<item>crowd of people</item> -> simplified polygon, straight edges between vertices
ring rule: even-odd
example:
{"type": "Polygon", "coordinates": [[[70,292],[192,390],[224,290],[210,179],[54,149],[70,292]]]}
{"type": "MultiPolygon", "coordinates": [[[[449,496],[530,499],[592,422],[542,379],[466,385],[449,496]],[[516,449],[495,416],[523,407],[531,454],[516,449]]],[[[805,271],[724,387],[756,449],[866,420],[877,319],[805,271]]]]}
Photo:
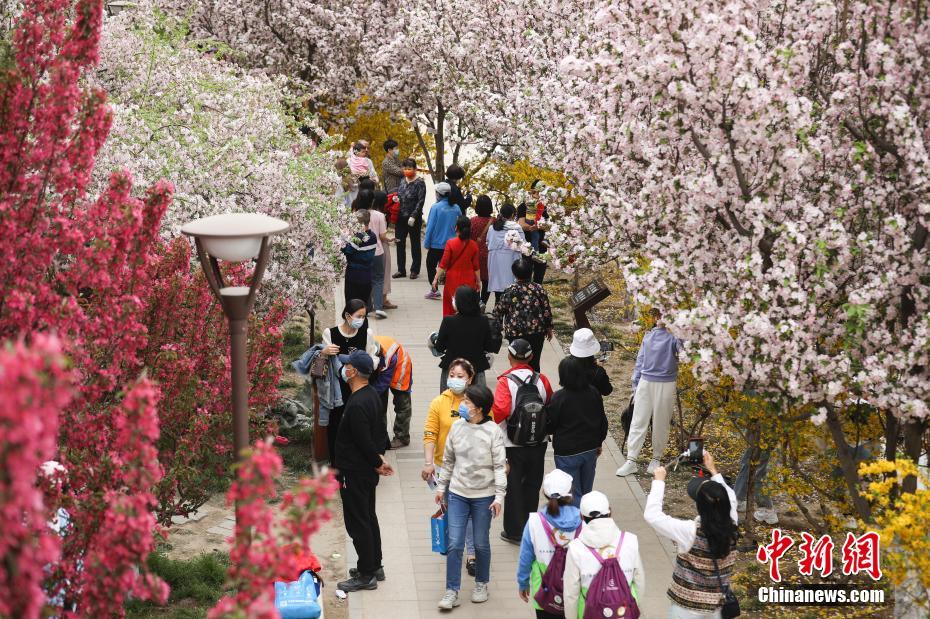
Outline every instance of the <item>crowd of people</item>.
{"type": "MultiPolygon", "coordinates": [[[[604,400],[613,390],[609,375],[597,360],[601,346],[590,329],[577,329],[568,353],[558,364],[558,389],[540,368],[545,340],[553,338],[553,317],[544,283],[547,265],[512,248],[506,237],[514,230],[538,251],[545,252],[544,206],[533,182],[528,203],[499,205],[496,215],[489,197],[462,194],[463,169],[452,165],[435,189],[437,199],[429,211],[421,243],[426,188],[413,159],[401,159],[395,141],[386,141],[381,190],[365,142],[357,142],[344,162],[346,199],[356,216],[357,228],[343,250],[346,256],[345,306],[339,324],[324,331],[322,344],[310,350],[300,362],[321,391],[321,425],[326,425],[331,462],[338,472],[346,528],[358,555],[358,562],[338,588],[346,592],[376,588],[385,577],[376,507],[378,478],[395,473],[384,454],[410,445],[412,359],[398,339],[374,334],[367,318],[386,316],[390,279],[419,277],[422,248],[426,248],[427,299],[442,300],[442,319],[428,345],[439,361],[439,389],[429,406],[423,430],[423,479],[432,487],[447,524],[446,590],[437,607],[449,611],[461,604],[462,569],[475,581],[469,598],[474,604],[488,601],[491,562],[490,529],[493,518],[502,516],[502,540],[520,547],[515,590],[539,617],[639,616],[638,604],[645,588],[645,572],[636,535],[622,529],[606,495],[594,488],[596,468],[609,430],[604,400]],[[489,375],[495,356],[506,346],[508,367],[489,375]],[[393,438],[388,431],[387,414],[390,398],[394,404],[393,438]],[[390,245],[396,242],[397,266],[390,278],[390,245]],[[546,453],[552,443],[555,469],[546,473],[546,453]],[[406,241],[409,237],[411,261],[407,262],[406,241]]],[[[643,517],[656,531],[677,544],[669,618],[719,617],[734,558],[738,501],[705,451],[703,466],[707,474],[687,486],[699,517],[685,521],[663,513],[665,469],[660,463],[668,438],[680,345],[656,315],[657,325],[643,340],[632,378],[634,395],[627,461],[615,474],[622,477],[636,471],[645,436],[651,424],[653,457],[647,469],[654,477],[643,517]]]]}

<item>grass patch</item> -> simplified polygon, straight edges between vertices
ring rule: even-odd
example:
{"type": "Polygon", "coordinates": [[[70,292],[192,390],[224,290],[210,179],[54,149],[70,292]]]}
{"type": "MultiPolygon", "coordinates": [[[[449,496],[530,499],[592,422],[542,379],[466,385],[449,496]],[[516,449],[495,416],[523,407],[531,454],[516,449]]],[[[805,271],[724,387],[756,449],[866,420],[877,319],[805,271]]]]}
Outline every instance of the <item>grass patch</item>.
{"type": "Polygon", "coordinates": [[[179,619],[198,619],[206,617],[206,613],[222,596],[227,570],[229,566],[229,556],[225,553],[203,554],[191,560],[173,560],[158,551],[149,556],[147,564],[152,573],[162,578],[170,587],[171,591],[167,605],[163,607],[148,601],[132,600],[126,603],[127,617],[131,619],[146,619],[152,617],[179,619]]]}
{"type": "Polygon", "coordinates": [[[283,336],[283,343],[282,358],[286,366],[301,356],[309,347],[306,329],[301,324],[291,323],[285,330],[283,336]]]}

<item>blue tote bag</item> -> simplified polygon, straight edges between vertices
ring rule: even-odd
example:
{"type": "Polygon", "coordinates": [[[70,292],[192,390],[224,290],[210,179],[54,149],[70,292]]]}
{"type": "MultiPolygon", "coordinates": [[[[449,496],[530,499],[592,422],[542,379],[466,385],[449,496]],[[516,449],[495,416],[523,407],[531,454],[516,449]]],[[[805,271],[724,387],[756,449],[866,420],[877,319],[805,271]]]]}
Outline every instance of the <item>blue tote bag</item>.
{"type": "Polygon", "coordinates": [[[431,518],[430,524],[431,528],[431,533],[432,551],[445,555],[448,551],[448,536],[447,515],[443,506],[440,506],[440,509],[431,518]]]}

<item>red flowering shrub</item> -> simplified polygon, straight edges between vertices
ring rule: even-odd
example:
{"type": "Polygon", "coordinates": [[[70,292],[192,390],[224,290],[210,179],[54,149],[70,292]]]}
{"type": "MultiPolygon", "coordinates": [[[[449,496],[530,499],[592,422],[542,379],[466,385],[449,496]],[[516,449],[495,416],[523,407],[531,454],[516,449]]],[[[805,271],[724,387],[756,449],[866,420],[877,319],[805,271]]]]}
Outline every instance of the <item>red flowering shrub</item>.
{"type": "MultiPolygon", "coordinates": [[[[144,321],[149,331],[148,345],[142,355],[143,361],[161,387],[163,396],[159,406],[161,433],[158,445],[164,476],[155,489],[158,505],[156,513],[160,522],[167,525],[172,515],[186,515],[209,499],[217,479],[227,477],[232,453],[232,429],[230,411],[230,376],[227,323],[200,270],[190,269],[191,247],[186,239],[177,239],[163,247],[161,256],[152,267],[144,321]]],[[[264,411],[277,397],[277,387],[282,371],[280,357],[282,342],[281,327],[287,311],[285,302],[273,303],[265,315],[251,317],[249,337],[250,408],[254,411],[264,411]]],[[[252,436],[262,436],[269,432],[263,417],[252,417],[252,436]]]]}
{"type": "Polygon", "coordinates": [[[11,348],[0,348],[0,436],[4,437],[0,445],[0,506],[3,528],[0,538],[0,562],[7,569],[0,569],[0,617],[36,617],[41,609],[43,566],[57,561],[60,553],[60,540],[48,526],[42,491],[36,484],[40,464],[55,457],[58,425],[58,412],[69,400],[69,374],[63,368],[60,344],[56,339],[39,336],[31,348],[18,341],[11,348]]]}
{"type": "Polygon", "coordinates": [[[282,460],[268,441],[257,441],[250,456],[239,465],[239,472],[227,495],[228,504],[239,502],[238,516],[230,554],[229,577],[237,593],[222,599],[207,616],[212,619],[237,616],[264,619],[276,619],[278,615],[274,608],[273,582],[283,574],[292,574],[295,580],[301,567],[301,559],[309,545],[310,538],[331,515],[324,505],[336,495],[338,485],[332,473],[327,470],[318,477],[301,479],[296,489],[284,493],[277,513],[267,502],[277,497],[274,480],[282,471],[282,460]]]}

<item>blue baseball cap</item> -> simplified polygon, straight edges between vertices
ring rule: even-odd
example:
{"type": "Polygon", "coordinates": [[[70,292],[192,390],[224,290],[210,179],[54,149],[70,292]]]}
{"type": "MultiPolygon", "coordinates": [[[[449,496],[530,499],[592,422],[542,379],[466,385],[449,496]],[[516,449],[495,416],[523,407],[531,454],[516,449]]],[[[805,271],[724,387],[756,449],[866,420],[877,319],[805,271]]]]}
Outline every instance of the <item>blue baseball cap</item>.
{"type": "Polygon", "coordinates": [[[347,355],[339,355],[337,359],[345,365],[350,365],[358,371],[361,375],[370,376],[374,371],[374,363],[370,355],[363,350],[356,349],[347,355]]]}

